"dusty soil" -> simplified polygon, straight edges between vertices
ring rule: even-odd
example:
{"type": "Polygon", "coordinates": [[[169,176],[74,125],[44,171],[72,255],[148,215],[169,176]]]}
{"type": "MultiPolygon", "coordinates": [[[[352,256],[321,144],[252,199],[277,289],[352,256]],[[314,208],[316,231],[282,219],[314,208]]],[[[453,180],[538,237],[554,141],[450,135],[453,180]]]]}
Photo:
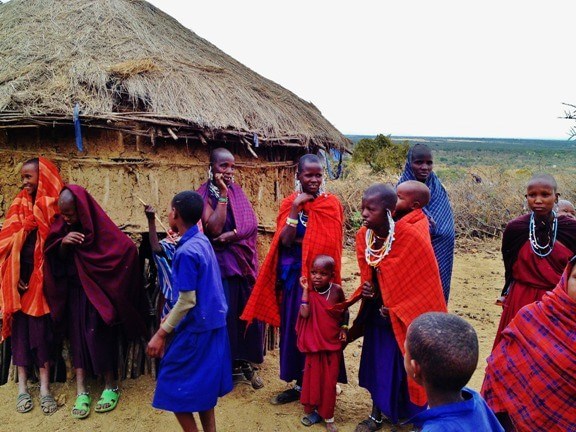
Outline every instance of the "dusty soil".
{"type": "MultiPolygon", "coordinates": [[[[86,420],[73,420],[69,414],[75,398],[75,383],[53,384],[53,393],[63,405],[53,416],[44,416],[39,407],[37,387],[31,389],[36,406],[29,414],[17,414],[14,407],[17,391],[16,383],[12,382],[0,387],[0,430],[9,432],[88,431],[108,432],[121,430],[170,432],[180,430],[174,416],[170,413],[154,410],[150,405],[154,389],[154,381],[151,377],[145,376],[135,380],[127,380],[122,383],[122,394],[117,410],[107,414],[92,413],[86,420]]],[[[465,318],[473,325],[478,333],[480,344],[480,361],[477,369],[469,385],[478,390],[482,382],[486,358],[490,351],[500,315],[500,308],[494,305],[494,301],[499,294],[503,279],[503,268],[500,257],[498,241],[483,243],[460,245],[456,257],[449,310],[465,318]]],[[[242,384],[236,387],[232,393],[221,399],[217,408],[217,424],[220,431],[261,432],[288,431],[324,431],[324,426],[303,427],[299,420],[302,414],[301,406],[297,403],[276,407],[267,402],[273,395],[286,388],[286,384],[278,379],[278,361],[277,352],[271,352],[267,356],[261,372],[266,384],[262,390],[253,390],[251,386],[242,384]]],[[[342,394],[337,398],[336,421],[342,432],[353,431],[356,424],[368,415],[370,407],[370,398],[368,392],[358,386],[357,376],[361,349],[361,339],[348,346],[346,356],[349,384],[342,386],[342,394]]],[[[346,251],[344,259],[344,285],[347,292],[351,293],[358,283],[356,262],[352,251],[346,251]]],[[[101,392],[102,384],[94,381],[91,388],[94,399],[101,392]]],[[[396,428],[397,431],[410,431],[410,427],[396,428]]],[[[352,318],[358,312],[353,309],[352,318]]]]}

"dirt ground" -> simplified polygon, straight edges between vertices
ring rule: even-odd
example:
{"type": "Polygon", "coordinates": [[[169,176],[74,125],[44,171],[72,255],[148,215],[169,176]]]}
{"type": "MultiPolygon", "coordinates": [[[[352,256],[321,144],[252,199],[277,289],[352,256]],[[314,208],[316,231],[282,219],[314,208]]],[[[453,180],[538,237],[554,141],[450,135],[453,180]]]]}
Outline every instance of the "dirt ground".
{"type": "MultiPolygon", "coordinates": [[[[53,384],[53,393],[63,405],[53,416],[44,416],[39,407],[37,387],[30,388],[36,407],[28,414],[18,414],[15,410],[17,387],[14,381],[0,387],[0,430],[8,432],[91,431],[105,432],[122,430],[175,432],[180,430],[174,416],[170,413],[154,410],[150,405],[155,385],[152,377],[144,376],[136,380],[125,380],[121,386],[122,394],[117,410],[107,414],[92,413],[86,420],[73,420],[69,414],[75,398],[75,383],[53,384]]],[[[503,278],[503,268],[499,251],[499,241],[479,243],[467,243],[457,249],[449,309],[469,321],[478,333],[480,344],[480,362],[469,386],[478,390],[482,382],[486,358],[490,352],[501,309],[493,304],[501,289],[503,278]]],[[[261,371],[266,386],[262,389],[254,391],[250,385],[241,384],[219,402],[216,413],[218,429],[222,431],[256,432],[295,431],[323,431],[325,426],[317,425],[308,428],[300,424],[302,409],[298,403],[281,406],[272,406],[268,401],[276,393],[286,388],[286,384],[278,379],[278,352],[269,352],[261,371]]],[[[341,432],[353,431],[356,424],[368,415],[371,406],[368,392],[358,386],[358,370],[362,343],[360,339],[346,348],[346,358],[349,384],[342,386],[342,392],[337,401],[335,418],[341,432]]],[[[343,260],[346,293],[351,293],[358,284],[357,267],[353,251],[347,250],[343,260]]],[[[91,388],[93,398],[97,399],[103,384],[94,381],[91,388]]],[[[410,427],[383,430],[411,431],[410,427]]],[[[353,318],[358,310],[353,309],[351,314],[353,318]]]]}

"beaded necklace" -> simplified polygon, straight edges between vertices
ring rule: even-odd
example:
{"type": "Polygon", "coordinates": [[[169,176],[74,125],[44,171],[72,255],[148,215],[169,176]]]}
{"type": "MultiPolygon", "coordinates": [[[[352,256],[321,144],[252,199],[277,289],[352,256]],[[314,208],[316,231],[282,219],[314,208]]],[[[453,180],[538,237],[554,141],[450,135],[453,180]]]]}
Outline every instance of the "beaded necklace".
{"type": "Polygon", "coordinates": [[[331,281],[328,287],[325,291],[321,292],[320,291],[316,291],[316,293],[320,295],[325,295],[326,293],[326,301],[329,298],[331,289],[332,287],[332,283],[331,281]]]}
{"type": "Polygon", "coordinates": [[[298,215],[300,223],[305,227],[307,227],[308,217],[308,215],[305,215],[303,211],[300,211],[298,215]]]}
{"type": "Polygon", "coordinates": [[[390,253],[395,236],[395,223],[388,211],[389,227],[389,232],[382,245],[380,248],[373,248],[378,239],[383,239],[375,234],[373,230],[367,229],[365,238],[366,242],[365,257],[367,264],[373,267],[377,267],[384,258],[390,253]]]}
{"type": "Polygon", "coordinates": [[[541,257],[545,257],[549,255],[553,250],[557,235],[557,230],[558,226],[557,215],[555,211],[552,212],[554,218],[551,227],[548,232],[548,242],[544,245],[539,244],[536,234],[536,225],[535,220],[534,213],[533,211],[530,218],[529,227],[529,240],[532,250],[537,256],[541,257]]]}

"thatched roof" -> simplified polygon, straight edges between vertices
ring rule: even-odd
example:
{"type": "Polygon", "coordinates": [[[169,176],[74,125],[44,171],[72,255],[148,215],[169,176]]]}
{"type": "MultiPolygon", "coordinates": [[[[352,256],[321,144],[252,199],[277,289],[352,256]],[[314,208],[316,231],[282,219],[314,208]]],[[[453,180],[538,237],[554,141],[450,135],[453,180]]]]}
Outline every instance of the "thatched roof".
{"type": "Polygon", "coordinates": [[[253,142],[256,133],[261,144],[329,146],[345,146],[349,142],[321,114],[317,108],[275,83],[255,73],[147,2],[139,0],[13,0],[0,6],[0,126],[39,124],[51,125],[71,121],[74,104],[79,103],[83,122],[90,126],[122,129],[141,134],[150,133],[150,125],[155,125],[153,134],[197,138],[202,141],[224,134],[253,142]]]}

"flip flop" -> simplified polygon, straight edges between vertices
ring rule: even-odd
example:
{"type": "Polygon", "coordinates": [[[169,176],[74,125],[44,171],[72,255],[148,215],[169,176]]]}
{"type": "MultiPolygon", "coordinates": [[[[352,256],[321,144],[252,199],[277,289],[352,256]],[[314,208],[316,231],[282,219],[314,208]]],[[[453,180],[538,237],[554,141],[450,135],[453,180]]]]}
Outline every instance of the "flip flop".
{"type": "Polygon", "coordinates": [[[90,413],[90,406],[92,401],[90,395],[87,393],[78,394],[74,405],[71,412],[72,417],[78,419],[83,419],[87,417],[90,413]]]}
{"type": "Polygon", "coordinates": [[[16,408],[17,412],[22,413],[26,413],[32,410],[33,408],[33,402],[29,393],[24,393],[18,394],[16,408]]]}
{"type": "Polygon", "coordinates": [[[280,393],[271,399],[270,403],[274,405],[280,405],[300,400],[300,391],[293,388],[291,388],[280,393]]]}
{"type": "Polygon", "coordinates": [[[118,388],[113,389],[104,389],[98,402],[95,408],[95,412],[99,413],[103,413],[111,411],[115,409],[118,403],[120,395],[118,388]]]}
{"type": "Polygon", "coordinates": [[[322,422],[322,417],[315,411],[311,413],[302,417],[301,419],[301,423],[306,426],[311,426],[318,423],[322,422]]]}
{"type": "Polygon", "coordinates": [[[57,410],[58,406],[56,401],[52,395],[48,394],[48,395],[41,396],[40,401],[40,405],[42,410],[45,415],[51,415],[57,410]]]}

